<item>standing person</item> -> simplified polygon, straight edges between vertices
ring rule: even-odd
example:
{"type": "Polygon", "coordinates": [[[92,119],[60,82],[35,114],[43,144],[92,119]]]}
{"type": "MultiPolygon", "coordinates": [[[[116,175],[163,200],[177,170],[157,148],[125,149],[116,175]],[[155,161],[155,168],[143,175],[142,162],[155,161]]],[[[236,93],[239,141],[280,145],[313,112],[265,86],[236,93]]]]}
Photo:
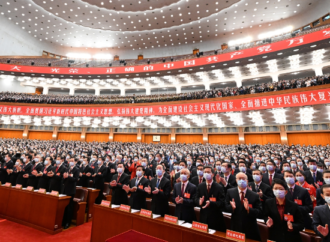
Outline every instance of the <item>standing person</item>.
{"type": "Polygon", "coordinates": [[[226,199],[226,210],[232,213],[231,222],[231,230],[243,233],[245,233],[247,239],[260,240],[260,236],[259,231],[256,220],[261,212],[261,204],[259,199],[259,195],[253,192],[247,188],[248,176],[244,173],[240,172],[236,174],[237,188],[232,188],[227,190],[226,199]]]}
{"type": "Polygon", "coordinates": [[[209,228],[224,232],[226,228],[223,216],[222,211],[225,207],[225,195],[223,186],[213,181],[214,175],[214,171],[212,167],[206,166],[204,169],[204,174],[205,182],[200,183],[197,188],[197,191],[195,199],[195,205],[200,207],[200,222],[208,224],[209,228]]]}
{"type": "Polygon", "coordinates": [[[108,171],[108,167],[104,165],[105,158],[103,157],[99,157],[97,163],[97,167],[96,165],[94,169],[95,173],[91,176],[94,178],[94,188],[99,189],[99,194],[95,201],[96,204],[101,204],[102,198],[103,198],[104,182],[106,175],[107,177],[108,171]]]}
{"type": "Polygon", "coordinates": [[[92,176],[94,173],[94,169],[92,169],[88,163],[87,158],[83,158],[83,160],[81,166],[79,168],[80,171],[79,176],[80,178],[78,184],[83,187],[89,187],[89,181],[91,180],[92,176]]]}
{"type": "Polygon", "coordinates": [[[33,189],[37,189],[40,176],[39,174],[40,172],[43,168],[43,164],[41,162],[41,156],[39,155],[37,155],[34,159],[35,164],[33,165],[31,173],[28,178],[28,181],[27,186],[31,186],[35,188],[33,189]]]}
{"type": "Polygon", "coordinates": [[[272,185],[272,189],[276,198],[269,199],[265,202],[264,211],[264,220],[269,228],[269,239],[273,241],[293,242],[300,242],[301,238],[299,232],[304,229],[304,221],[298,205],[290,200],[286,199],[286,195],[288,192],[288,188],[285,182],[280,179],[274,178],[272,185]]]}
{"type": "Polygon", "coordinates": [[[330,202],[330,184],[326,184],[321,187],[321,194],[322,198],[326,201],[326,204],[315,207],[313,215],[313,229],[315,233],[321,237],[323,242],[330,242],[329,228],[330,220],[330,208],[329,210],[330,202]]]}
{"type": "Polygon", "coordinates": [[[157,214],[163,216],[169,213],[169,207],[168,200],[170,195],[171,189],[171,187],[170,180],[164,177],[164,169],[162,164],[156,166],[156,177],[151,180],[150,185],[151,186],[146,187],[145,190],[150,196],[151,194],[152,200],[151,207],[153,214],[157,214]]]}
{"type": "Polygon", "coordinates": [[[112,177],[112,181],[110,183],[110,187],[112,190],[112,198],[111,203],[117,205],[124,204],[128,205],[128,200],[127,193],[124,188],[125,184],[126,186],[128,185],[130,180],[130,176],[128,174],[124,173],[124,164],[120,162],[117,166],[117,174],[112,177]]]}
{"type": "Polygon", "coordinates": [[[3,184],[10,181],[10,173],[6,170],[10,170],[13,169],[14,164],[12,160],[11,159],[11,155],[7,154],[5,156],[5,162],[1,163],[0,168],[0,182],[3,184]]]}
{"type": "Polygon", "coordinates": [[[175,212],[175,216],[180,220],[184,220],[186,222],[192,223],[193,220],[197,220],[195,218],[194,205],[196,193],[196,186],[193,184],[189,182],[190,174],[190,173],[189,169],[185,168],[180,171],[180,182],[175,184],[174,187],[172,199],[173,203],[176,204],[175,212]]]}
{"type": "Polygon", "coordinates": [[[67,167],[63,164],[64,160],[59,156],[57,156],[56,162],[56,166],[54,170],[47,173],[47,176],[50,177],[50,184],[49,191],[57,191],[60,193],[62,192],[63,184],[63,175],[66,171],[67,173],[67,167]]]}
{"type": "Polygon", "coordinates": [[[41,188],[46,189],[47,192],[51,192],[49,191],[50,185],[50,178],[47,174],[52,171],[53,171],[54,173],[55,169],[51,164],[51,158],[49,157],[48,156],[44,162],[44,166],[43,169],[39,172],[39,176],[40,175],[37,187],[37,189],[41,188]]]}
{"type": "Polygon", "coordinates": [[[26,155],[23,159],[23,163],[24,163],[22,167],[19,171],[19,173],[17,179],[16,184],[21,184],[23,188],[26,188],[27,186],[28,176],[31,172],[32,171],[32,167],[33,165],[31,164],[32,156],[30,155],[26,155]]]}
{"type": "Polygon", "coordinates": [[[11,169],[10,174],[11,174],[10,177],[10,182],[12,186],[15,186],[16,184],[17,178],[19,174],[20,169],[21,169],[23,164],[22,159],[18,158],[15,163],[14,167],[11,169]]]}
{"type": "Polygon", "coordinates": [[[304,172],[303,172],[299,170],[295,173],[295,177],[297,181],[296,184],[296,185],[300,186],[304,188],[308,191],[309,194],[313,204],[313,209],[316,205],[316,191],[315,187],[309,184],[305,181],[306,178],[304,172]]]}
{"type": "Polygon", "coordinates": [[[71,197],[69,203],[65,209],[62,224],[65,230],[66,229],[70,226],[72,220],[73,214],[74,203],[73,201],[76,191],[76,186],[79,176],[79,170],[76,166],[76,160],[73,158],[68,158],[69,166],[69,170],[63,174],[64,182],[63,193],[71,197]]]}

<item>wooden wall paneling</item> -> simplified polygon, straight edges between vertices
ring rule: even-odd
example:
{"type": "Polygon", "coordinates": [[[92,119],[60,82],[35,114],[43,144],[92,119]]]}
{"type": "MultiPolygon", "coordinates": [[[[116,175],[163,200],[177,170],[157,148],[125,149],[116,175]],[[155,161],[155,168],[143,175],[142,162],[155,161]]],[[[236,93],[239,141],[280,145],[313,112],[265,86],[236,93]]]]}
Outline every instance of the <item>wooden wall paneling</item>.
{"type": "Polygon", "coordinates": [[[75,141],[80,141],[81,139],[81,133],[64,132],[59,132],[57,137],[59,137],[56,139],[60,140],[75,141]]]}
{"type": "Polygon", "coordinates": [[[281,142],[280,134],[273,134],[269,133],[271,134],[245,134],[245,144],[262,144],[262,145],[270,143],[275,143],[280,144],[281,142]]]}
{"type": "Polygon", "coordinates": [[[129,134],[121,133],[123,134],[116,133],[115,132],[113,141],[116,142],[137,142],[137,134],[129,134]]]}
{"type": "Polygon", "coordinates": [[[29,131],[28,135],[28,139],[32,139],[45,140],[52,140],[52,138],[53,132],[36,131],[29,131]]]}
{"type": "Polygon", "coordinates": [[[22,131],[14,130],[0,130],[0,138],[17,138],[22,139],[23,135],[23,129],[22,131]]]}
{"type": "Polygon", "coordinates": [[[239,142],[239,138],[238,134],[209,134],[208,137],[208,142],[211,144],[230,144],[228,145],[234,144],[238,144],[239,142]]]}
{"type": "Polygon", "coordinates": [[[95,141],[100,142],[108,142],[109,140],[109,134],[107,133],[86,133],[85,140],[86,138],[86,142],[91,142],[95,141]]]}
{"type": "Polygon", "coordinates": [[[203,135],[201,134],[176,134],[176,142],[179,143],[203,143],[203,135]]]}
{"type": "Polygon", "coordinates": [[[309,145],[325,145],[330,144],[330,133],[324,132],[316,133],[318,132],[312,133],[307,132],[305,133],[289,133],[287,134],[288,138],[288,145],[295,144],[299,144],[304,145],[302,144],[309,145]]]}
{"type": "Polygon", "coordinates": [[[143,134],[142,137],[142,142],[147,143],[170,143],[170,134],[143,134]],[[156,135],[160,135],[160,142],[153,142],[153,136],[156,135]]]}

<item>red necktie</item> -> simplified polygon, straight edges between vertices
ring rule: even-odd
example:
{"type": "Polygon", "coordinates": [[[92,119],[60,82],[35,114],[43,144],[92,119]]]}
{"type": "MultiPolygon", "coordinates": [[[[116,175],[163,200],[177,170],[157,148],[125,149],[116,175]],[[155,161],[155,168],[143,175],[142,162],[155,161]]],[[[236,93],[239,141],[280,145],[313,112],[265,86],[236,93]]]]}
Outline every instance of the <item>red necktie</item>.
{"type": "Polygon", "coordinates": [[[202,178],[200,178],[199,183],[202,183],[202,178]]]}
{"type": "Polygon", "coordinates": [[[241,192],[241,203],[243,206],[244,202],[244,192],[241,192]]]}
{"type": "Polygon", "coordinates": [[[117,184],[120,178],[120,175],[118,175],[117,180],[117,184]]]}
{"type": "Polygon", "coordinates": [[[209,194],[210,188],[210,184],[207,184],[207,189],[209,194]]]}
{"type": "Polygon", "coordinates": [[[272,184],[272,175],[270,173],[269,178],[269,182],[271,186],[272,184]]]}
{"type": "Polygon", "coordinates": [[[56,173],[58,171],[59,167],[57,167],[56,169],[56,173]]]}
{"type": "Polygon", "coordinates": [[[47,167],[45,167],[44,172],[46,171],[47,167]]]}

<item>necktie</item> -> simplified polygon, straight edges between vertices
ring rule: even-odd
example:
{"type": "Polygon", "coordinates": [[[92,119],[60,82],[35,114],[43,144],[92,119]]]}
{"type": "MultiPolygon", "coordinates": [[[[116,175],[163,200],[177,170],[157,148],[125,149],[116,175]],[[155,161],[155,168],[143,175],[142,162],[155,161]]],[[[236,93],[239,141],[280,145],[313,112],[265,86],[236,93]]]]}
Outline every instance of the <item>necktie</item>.
{"type": "Polygon", "coordinates": [[[156,187],[158,188],[160,180],[161,179],[157,179],[156,187]]]}
{"type": "Polygon", "coordinates": [[[209,194],[210,191],[210,184],[207,184],[207,188],[209,194]]]}
{"type": "Polygon", "coordinates": [[[120,175],[118,173],[117,182],[117,184],[120,178],[120,175]]]}
{"type": "Polygon", "coordinates": [[[56,173],[58,171],[59,167],[57,167],[56,169],[56,173]]]}
{"type": "Polygon", "coordinates": [[[181,196],[184,197],[184,189],[185,185],[186,184],[182,183],[181,196]]]}
{"type": "Polygon", "coordinates": [[[135,186],[139,185],[138,184],[138,178],[136,178],[136,181],[135,186]]]}
{"type": "Polygon", "coordinates": [[[44,172],[46,171],[47,167],[45,167],[44,172]]]}
{"type": "Polygon", "coordinates": [[[269,178],[269,182],[271,186],[272,184],[272,175],[270,173],[269,178]]]}
{"type": "Polygon", "coordinates": [[[293,188],[290,188],[290,191],[292,197],[293,195],[293,188]]]}
{"type": "Polygon", "coordinates": [[[244,192],[241,192],[241,203],[243,206],[244,202],[244,192]]]}
{"type": "Polygon", "coordinates": [[[259,192],[259,185],[256,185],[256,192],[259,192]]]}
{"type": "Polygon", "coordinates": [[[202,178],[200,178],[199,181],[199,183],[202,183],[202,178]]]}
{"type": "Polygon", "coordinates": [[[314,184],[316,181],[316,176],[314,172],[313,173],[314,184]]]}

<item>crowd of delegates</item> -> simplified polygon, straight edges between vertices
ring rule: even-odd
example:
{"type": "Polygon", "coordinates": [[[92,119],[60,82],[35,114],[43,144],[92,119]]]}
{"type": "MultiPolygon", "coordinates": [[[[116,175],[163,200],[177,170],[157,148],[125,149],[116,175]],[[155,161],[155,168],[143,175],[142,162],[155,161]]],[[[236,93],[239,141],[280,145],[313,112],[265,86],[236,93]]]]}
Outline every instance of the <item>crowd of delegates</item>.
{"type": "MultiPolygon", "coordinates": [[[[49,191],[56,191],[74,197],[76,185],[87,187],[91,184],[101,191],[95,202],[99,204],[103,198],[104,183],[108,181],[112,194],[112,204],[128,204],[134,209],[146,208],[146,200],[149,196],[152,200],[151,205],[152,212],[163,216],[169,212],[169,197],[175,205],[175,217],[190,223],[196,219],[194,210],[195,206],[200,208],[200,222],[208,224],[209,228],[224,232],[226,228],[222,211],[231,213],[231,230],[245,233],[247,238],[260,240],[257,219],[263,219],[269,228],[269,239],[275,241],[301,241],[299,231],[305,229],[312,229],[326,241],[330,241],[328,226],[330,219],[330,146],[280,145],[281,144],[253,145],[164,144],[128,143],[110,142],[106,143],[69,141],[48,141],[13,139],[0,139],[0,158],[1,162],[0,179],[2,183],[21,184],[25,187],[32,186],[36,189],[43,188],[49,191]],[[313,219],[309,216],[314,210],[313,219]]],[[[67,229],[72,219],[72,198],[63,217],[63,226],[67,229]]]]}
{"type": "Polygon", "coordinates": [[[305,87],[321,85],[330,83],[330,74],[325,74],[327,75],[308,77],[297,79],[287,80],[283,80],[276,82],[258,84],[251,86],[234,87],[232,88],[227,87],[223,89],[215,89],[191,92],[176,94],[171,94],[165,93],[154,95],[127,95],[123,96],[117,95],[102,95],[98,96],[94,95],[78,95],[74,96],[70,95],[57,95],[53,94],[41,95],[28,94],[24,93],[6,92],[0,92],[0,102],[34,103],[61,104],[109,104],[132,103],[142,103],[159,102],[202,99],[234,96],[259,93],[268,92],[305,87]]]}

